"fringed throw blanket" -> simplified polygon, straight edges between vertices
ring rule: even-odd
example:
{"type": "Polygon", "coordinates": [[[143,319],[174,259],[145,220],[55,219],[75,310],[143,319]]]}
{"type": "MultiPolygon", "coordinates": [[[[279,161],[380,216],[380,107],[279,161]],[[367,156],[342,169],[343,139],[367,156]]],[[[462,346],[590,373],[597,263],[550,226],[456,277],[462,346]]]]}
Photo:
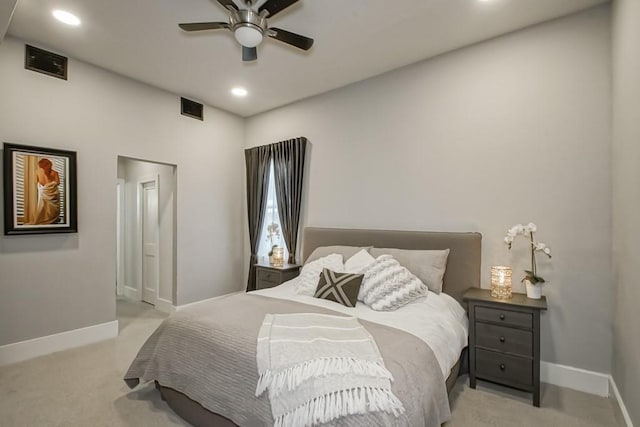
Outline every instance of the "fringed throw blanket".
{"type": "Polygon", "coordinates": [[[293,314],[266,314],[257,338],[257,362],[259,377],[255,396],[260,396],[267,388],[275,426],[289,427],[308,426],[329,422],[342,416],[381,411],[397,416],[405,412],[402,403],[391,391],[392,374],[387,370],[374,339],[356,318],[312,313],[293,314]]]}

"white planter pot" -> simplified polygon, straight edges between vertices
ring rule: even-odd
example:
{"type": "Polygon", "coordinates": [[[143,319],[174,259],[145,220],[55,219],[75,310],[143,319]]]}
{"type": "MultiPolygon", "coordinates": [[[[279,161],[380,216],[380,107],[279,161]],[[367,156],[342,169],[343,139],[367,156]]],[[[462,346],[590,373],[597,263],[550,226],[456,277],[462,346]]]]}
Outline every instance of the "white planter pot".
{"type": "Polygon", "coordinates": [[[541,299],[542,295],[542,284],[533,284],[529,281],[525,279],[526,291],[527,297],[531,299],[541,299]]]}

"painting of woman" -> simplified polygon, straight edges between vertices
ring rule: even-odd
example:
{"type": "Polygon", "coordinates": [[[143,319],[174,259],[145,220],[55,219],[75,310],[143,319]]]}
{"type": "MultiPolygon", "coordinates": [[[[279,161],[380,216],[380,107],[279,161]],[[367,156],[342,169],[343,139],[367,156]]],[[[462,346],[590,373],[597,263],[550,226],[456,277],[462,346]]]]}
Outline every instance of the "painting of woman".
{"type": "Polygon", "coordinates": [[[4,187],[4,227],[5,235],[20,234],[68,233],[77,232],[76,169],[76,153],[71,151],[22,145],[3,143],[4,187]]]}
{"type": "Polygon", "coordinates": [[[59,191],[60,179],[59,174],[53,168],[52,162],[48,158],[43,158],[38,163],[38,168],[36,172],[37,176],[38,196],[38,201],[36,213],[33,223],[34,225],[47,224],[54,224],[59,222],[60,218],[60,195],[59,191]]]}

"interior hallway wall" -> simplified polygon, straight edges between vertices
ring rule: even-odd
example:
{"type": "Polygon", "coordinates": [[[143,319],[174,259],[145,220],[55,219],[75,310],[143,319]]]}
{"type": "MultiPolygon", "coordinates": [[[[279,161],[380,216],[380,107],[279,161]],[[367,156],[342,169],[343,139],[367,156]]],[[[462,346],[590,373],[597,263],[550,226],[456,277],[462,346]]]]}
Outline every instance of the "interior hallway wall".
{"type": "Polygon", "coordinates": [[[118,155],[177,165],[177,213],[176,272],[177,294],[174,303],[181,305],[242,289],[243,232],[245,212],[242,208],[244,120],[239,117],[208,106],[204,108],[204,122],[180,115],[180,97],[74,59],[69,58],[69,79],[65,81],[24,69],[24,42],[8,36],[0,45],[0,140],[18,144],[34,145],[76,151],[78,156],[78,233],[61,235],[0,236],[0,346],[7,344],[108,322],[115,321],[116,187],[118,155]]]}
{"type": "Polygon", "coordinates": [[[128,288],[126,292],[129,296],[134,291],[141,289],[140,279],[142,274],[140,260],[141,244],[139,240],[138,213],[138,183],[141,179],[154,176],[158,176],[159,253],[158,257],[159,267],[159,280],[158,297],[168,304],[174,304],[175,276],[174,272],[175,260],[174,244],[176,199],[174,192],[176,181],[176,170],[174,166],[118,157],[118,177],[125,180],[125,187],[124,248],[124,285],[128,288]]]}

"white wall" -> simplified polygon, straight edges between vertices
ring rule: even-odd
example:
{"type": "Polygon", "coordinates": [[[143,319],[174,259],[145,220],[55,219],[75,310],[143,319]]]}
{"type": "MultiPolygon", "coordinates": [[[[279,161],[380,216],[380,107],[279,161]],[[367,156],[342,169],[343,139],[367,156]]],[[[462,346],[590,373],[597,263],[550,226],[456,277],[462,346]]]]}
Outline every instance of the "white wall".
{"type": "Polygon", "coordinates": [[[555,254],[551,263],[540,262],[540,274],[551,282],[546,288],[550,310],[543,315],[542,360],[603,372],[610,372],[612,315],[610,181],[610,9],[602,7],[482,43],[248,119],[246,130],[247,147],[305,135],[312,144],[304,225],[391,229],[480,231],[483,235],[483,284],[488,285],[490,265],[511,263],[519,280],[527,262],[525,241],[516,242],[516,252],[510,255],[502,241],[508,227],[516,223],[534,221],[539,225],[539,238],[551,246],[555,254]]]}
{"type": "Polygon", "coordinates": [[[177,165],[177,304],[183,304],[241,289],[243,256],[243,156],[243,121],[239,117],[205,106],[205,122],[179,115],[179,96],[167,93],[72,59],[69,63],[69,81],[64,81],[24,69],[24,44],[18,40],[6,38],[0,46],[0,141],[74,150],[78,152],[78,234],[0,237],[0,345],[115,320],[115,300],[116,180],[118,155],[177,165]]]}
{"type": "Polygon", "coordinates": [[[613,157],[612,165],[613,177],[613,259],[616,288],[616,302],[614,312],[613,375],[631,417],[636,426],[640,423],[640,342],[638,338],[640,289],[637,269],[640,264],[640,222],[638,216],[640,209],[640,14],[640,2],[636,0],[616,0],[614,4],[613,37],[613,157]]]}
{"type": "Polygon", "coordinates": [[[176,198],[174,193],[176,177],[174,166],[148,162],[118,157],[118,177],[125,179],[125,186],[124,245],[124,285],[131,290],[139,291],[142,287],[140,282],[141,274],[141,243],[139,239],[138,208],[138,184],[141,179],[152,177],[158,177],[158,210],[159,232],[159,279],[158,298],[170,304],[174,304],[175,273],[174,269],[175,261],[174,244],[175,224],[174,220],[175,202],[176,198]]]}

